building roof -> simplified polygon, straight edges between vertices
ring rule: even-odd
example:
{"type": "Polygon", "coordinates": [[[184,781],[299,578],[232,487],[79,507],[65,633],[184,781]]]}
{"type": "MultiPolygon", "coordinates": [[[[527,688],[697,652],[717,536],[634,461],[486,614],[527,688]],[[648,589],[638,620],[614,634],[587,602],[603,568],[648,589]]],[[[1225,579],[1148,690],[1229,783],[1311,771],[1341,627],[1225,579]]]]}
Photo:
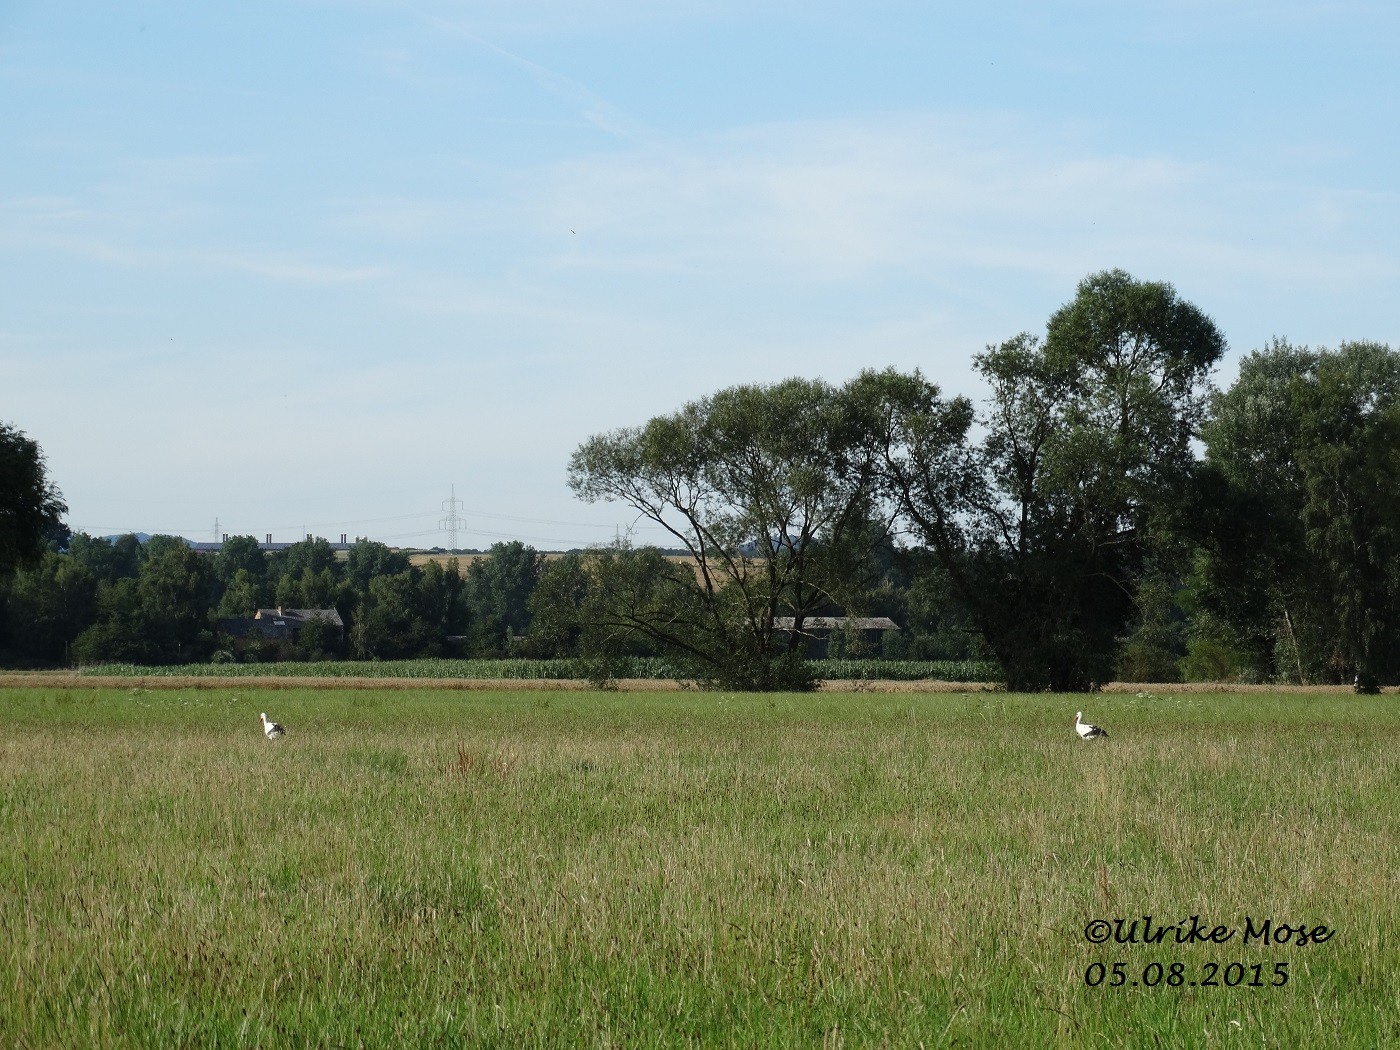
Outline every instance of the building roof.
{"type": "Polygon", "coordinates": [[[293,629],[299,628],[307,621],[313,619],[321,619],[329,621],[336,626],[343,628],[344,624],[339,612],[335,608],[321,609],[292,609],[291,608],[258,609],[253,618],[260,620],[283,621],[293,629]]]}
{"type": "Polygon", "coordinates": [[[261,620],[249,617],[225,617],[218,620],[218,628],[221,632],[237,638],[246,638],[254,636],[275,640],[292,638],[292,631],[285,621],[261,620]]]}
{"type": "MultiPolygon", "coordinates": [[[[888,617],[807,616],[803,620],[803,630],[838,630],[845,629],[868,630],[899,630],[898,625],[888,617]]],[[[774,627],[779,630],[791,631],[794,627],[794,617],[774,617],[774,627]]]]}
{"type": "MultiPolygon", "coordinates": [[[[191,549],[199,553],[219,553],[223,548],[224,544],[221,540],[217,542],[203,541],[186,541],[191,549]]],[[[268,553],[286,550],[303,541],[289,542],[268,542],[258,541],[257,546],[260,551],[268,553]]],[[[348,542],[343,543],[327,541],[327,545],[331,551],[350,551],[354,545],[348,542]]]]}

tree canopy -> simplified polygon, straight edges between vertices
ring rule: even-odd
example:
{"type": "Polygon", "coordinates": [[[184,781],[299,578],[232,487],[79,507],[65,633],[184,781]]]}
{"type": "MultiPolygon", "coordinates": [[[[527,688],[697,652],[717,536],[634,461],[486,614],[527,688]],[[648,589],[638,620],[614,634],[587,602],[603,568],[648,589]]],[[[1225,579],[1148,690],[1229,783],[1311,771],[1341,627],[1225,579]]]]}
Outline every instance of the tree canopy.
{"type": "Polygon", "coordinates": [[[818,380],[792,379],[775,384],[733,386],[640,426],[597,435],[579,447],[569,465],[569,484],[582,499],[619,501],[665,532],[690,558],[673,562],[625,545],[594,559],[595,599],[587,605],[591,629],[618,644],[637,634],[658,645],[701,680],[748,688],[807,688],[812,682],[801,660],[803,620],[830,603],[869,542],[864,532],[874,497],[876,446],[852,389],[835,387],[818,380]],[[795,629],[782,631],[776,621],[792,616],[795,629]]]}
{"type": "Polygon", "coordinates": [[[42,555],[49,535],[61,527],[61,516],[68,510],[58,489],[48,477],[44,455],[38,444],[10,424],[0,421],[0,577],[8,575],[15,567],[35,563],[42,555]]]}
{"type": "Polygon", "coordinates": [[[966,401],[942,402],[936,389],[918,374],[867,373],[864,378],[887,420],[884,465],[890,489],[916,536],[935,551],[962,602],[1016,689],[1084,689],[1111,678],[1122,636],[1136,614],[1138,589],[1153,559],[1169,555],[1167,525],[1195,473],[1192,439],[1205,413],[1209,372],[1224,351],[1224,341],[1208,318],[1164,283],[1138,282],[1121,271],[1108,271],[1083,280],[1074,299],[1050,318],[1044,341],[1025,333],[979,354],[975,364],[992,392],[975,422],[981,441],[970,442],[975,417],[966,401]]]}
{"type": "Polygon", "coordinates": [[[1205,433],[1208,464],[1218,479],[1216,527],[1204,538],[1200,586],[1203,603],[1228,639],[1244,653],[1260,676],[1287,674],[1299,681],[1354,681],[1365,691],[1400,673],[1400,503],[1400,355],[1380,343],[1344,343],[1336,351],[1300,349],[1280,340],[1244,359],[1234,386],[1215,397],[1205,433]]]}

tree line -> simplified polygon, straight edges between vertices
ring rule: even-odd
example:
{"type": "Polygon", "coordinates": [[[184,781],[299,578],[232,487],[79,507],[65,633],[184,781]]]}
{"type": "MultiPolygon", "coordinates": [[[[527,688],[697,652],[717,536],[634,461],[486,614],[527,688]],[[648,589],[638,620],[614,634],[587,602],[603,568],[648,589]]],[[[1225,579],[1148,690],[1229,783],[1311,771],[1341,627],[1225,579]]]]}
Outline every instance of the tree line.
{"type": "Polygon", "coordinates": [[[297,656],[401,657],[450,653],[583,658],[601,678],[625,656],[663,654],[682,675],[724,688],[810,688],[813,648],[839,655],[997,660],[1011,689],[1084,690],[1111,679],[1348,682],[1367,692],[1400,676],[1400,353],[1365,341],[1315,351],[1278,340],[1244,357],[1235,383],[1221,391],[1210,381],[1226,345],[1211,318],[1165,283],[1139,281],[1116,269],[1087,277],[1039,335],[1022,333],[975,356],[986,397],[948,396],[920,372],[866,370],[842,386],[809,379],[729,387],[639,426],[593,435],[568,463],[569,484],[582,500],[620,502],[669,535],[668,551],[627,541],[551,559],[522,544],[499,544],[460,575],[454,565],[413,567],[401,552],[360,540],[341,561],[322,539],[266,555],[246,536],[210,557],[173,538],[103,540],[62,534],[56,490],[28,487],[52,533],[46,544],[0,543],[0,576],[0,651],[9,662],[180,661],[223,654],[216,621],[269,605],[340,610],[346,637],[304,630],[297,656]],[[878,636],[813,630],[815,616],[890,615],[903,629],[878,636]]]}
{"type": "Polygon", "coordinates": [[[529,628],[528,602],[545,558],[521,543],[500,543],[461,573],[456,559],[413,566],[407,554],[374,541],[359,540],[341,557],[324,538],[312,538],[266,553],[253,537],[230,537],[216,553],[196,552],[181,538],[171,536],[98,538],[79,533],[50,543],[35,561],[16,570],[0,588],[0,651],[9,665],[47,666],[112,662],[163,664],[224,660],[394,659],[457,654],[484,657],[530,654],[521,640],[529,628]],[[240,638],[220,627],[270,608],[338,610],[345,629],[313,618],[286,644],[261,640],[256,632],[240,638]]]}
{"type": "Polygon", "coordinates": [[[639,426],[596,435],[579,447],[570,464],[570,484],[583,500],[621,501],[692,553],[695,569],[625,545],[589,555],[574,586],[582,646],[605,657],[639,642],[660,646],[704,682],[747,688],[805,688],[815,672],[801,660],[804,621],[833,609],[876,612],[904,597],[937,608],[939,626],[1000,663],[1010,689],[1086,690],[1114,678],[1154,681],[1194,678],[1349,683],[1366,692],[1400,678],[1400,356],[1383,344],[1347,343],[1334,350],[1308,350],[1277,341],[1247,356],[1228,391],[1210,383],[1226,343],[1211,319],[1164,282],[1141,282],[1117,270],[1091,275],[1049,320],[1044,335],[1020,334],[975,356],[988,392],[980,404],[944,393],[920,373],[868,370],[839,387],[814,379],[729,388],[639,426]]]}

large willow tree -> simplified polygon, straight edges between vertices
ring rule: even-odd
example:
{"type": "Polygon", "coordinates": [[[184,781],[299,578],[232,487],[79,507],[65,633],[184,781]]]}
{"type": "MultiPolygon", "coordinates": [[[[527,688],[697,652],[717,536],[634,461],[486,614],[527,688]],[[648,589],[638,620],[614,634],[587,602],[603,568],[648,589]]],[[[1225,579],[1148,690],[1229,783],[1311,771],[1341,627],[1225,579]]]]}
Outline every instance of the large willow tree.
{"type": "Polygon", "coordinates": [[[594,436],[577,449],[569,464],[569,484],[584,501],[619,501],[668,534],[689,559],[667,560],[655,549],[633,549],[624,544],[588,557],[590,584],[581,614],[594,645],[618,650],[639,639],[668,655],[685,674],[720,687],[797,690],[814,684],[803,660],[803,620],[849,595],[884,527],[871,521],[879,444],[872,436],[869,417],[850,389],[815,380],[792,379],[771,385],[744,385],[726,389],[643,424],[594,436]],[[795,621],[791,631],[777,623],[788,616],[795,621]]]}

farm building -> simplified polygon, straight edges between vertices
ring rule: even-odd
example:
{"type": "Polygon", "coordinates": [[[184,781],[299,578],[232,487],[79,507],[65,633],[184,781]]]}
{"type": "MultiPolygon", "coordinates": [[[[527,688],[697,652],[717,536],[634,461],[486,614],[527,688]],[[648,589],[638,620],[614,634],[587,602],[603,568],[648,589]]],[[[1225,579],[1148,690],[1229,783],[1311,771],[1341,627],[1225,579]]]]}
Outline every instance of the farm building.
{"type": "Polygon", "coordinates": [[[219,619],[218,630],[230,638],[234,651],[242,651],[252,643],[279,649],[293,647],[302,629],[310,620],[328,621],[336,630],[337,643],[344,641],[344,623],[337,609],[289,609],[280,607],[273,609],[258,609],[253,617],[232,617],[219,619]]]}
{"type": "MultiPolygon", "coordinates": [[[[809,640],[806,647],[808,656],[818,658],[830,656],[865,655],[865,651],[879,652],[881,635],[886,631],[899,631],[898,625],[888,617],[808,616],[803,619],[800,633],[809,640]]],[[[790,632],[794,631],[795,617],[774,617],[774,626],[777,631],[790,632]]]]}
{"type": "MultiPolygon", "coordinates": [[[[898,625],[888,617],[809,616],[803,619],[803,633],[828,632],[842,630],[874,631],[899,630],[898,625]]],[[[774,617],[774,628],[783,631],[793,631],[795,621],[794,617],[774,617]]]]}
{"type": "MultiPolygon", "coordinates": [[[[226,533],[221,540],[216,542],[198,541],[187,541],[192,550],[198,553],[211,554],[219,554],[228,538],[226,533]]],[[[274,542],[271,534],[266,534],[266,540],[257,544],[258,549],[266,554],[286,550],[294,546],[294,543],[281,541],[274,542]]],[[[338,542],[328,542],[329,549],[336,552],[348,552],[354,544],[348,543],[348,534],[341,534],[338,542]]],[[[309,541],[317,538],[308,533],[304,540],[309,541]]]]}

